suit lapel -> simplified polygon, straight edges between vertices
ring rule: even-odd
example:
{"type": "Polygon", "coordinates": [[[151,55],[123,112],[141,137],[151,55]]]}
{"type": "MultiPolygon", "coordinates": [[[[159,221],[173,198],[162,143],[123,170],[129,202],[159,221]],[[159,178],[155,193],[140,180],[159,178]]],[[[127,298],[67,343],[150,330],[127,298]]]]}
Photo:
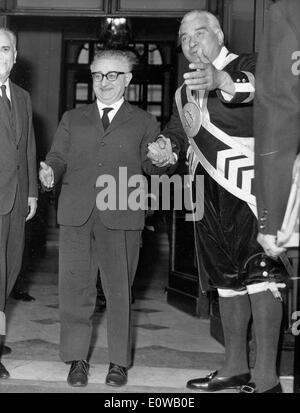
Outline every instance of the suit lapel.
{"type": "Polygon", "coordinates": [[[97,104],[95,101],[93,104],[88,106],[83,114],[89,119],[89,123],[94,127],[97,132],[97,136],[104,137],[118,127],[132,118],[132,109],[131,105],[126,102],[124,102],[116,114],[108,128],[104,131],[97,104]]]}
{"type": "Polygon", "coordinates": [[[96,102],[94,102],[94,103],[88,106],[84,112],[85,117],[89,120],[89,124],[93,126],[97,132],[97,136],[103,136],[104,132],[103,126],[100,117],[99,111],[96,102]]]}
{"type": "Polygon", "coordinates": [[[12,109],[14,113],[14,117],[16,128],[17,141],[18,143],[20,139],[22,134],[23,126],[25,124],[27,115],[26,106],[26,102],[24,101],[24,97],[18,88],[11,82],[10,83],[11,98],[12,104],[12,109]]]}
{"type": "Polygon", "coordinates": [[[105,135],[111,132],[115,129],[119,127],[124,123],[128,121],[132,118],[132,109],[131,105],[127,102],[125,101],[121,106],[120,108],[114,117],[108,128],[106,129],[105,134],[105,135]]]}

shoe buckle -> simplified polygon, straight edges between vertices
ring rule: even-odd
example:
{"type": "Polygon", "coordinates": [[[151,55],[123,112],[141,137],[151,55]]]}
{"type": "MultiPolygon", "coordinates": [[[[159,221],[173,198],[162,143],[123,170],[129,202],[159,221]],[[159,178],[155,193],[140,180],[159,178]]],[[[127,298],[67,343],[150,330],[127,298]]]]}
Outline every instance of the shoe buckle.
{"type": "Polygon", "coordinates": [[[212,379],[217,375],[217,371],[213,371],[215,372],[211,372],[208,376],[207,374],[207,379],[211,380],[212,379]]]}
{"type": "Polygon", "coordinates": [[[250,393],[255,393],[255,388],[251,386],[247,385],[243,385],[241,388],[241,390],[242,392],[252,394],[250,393]]]}

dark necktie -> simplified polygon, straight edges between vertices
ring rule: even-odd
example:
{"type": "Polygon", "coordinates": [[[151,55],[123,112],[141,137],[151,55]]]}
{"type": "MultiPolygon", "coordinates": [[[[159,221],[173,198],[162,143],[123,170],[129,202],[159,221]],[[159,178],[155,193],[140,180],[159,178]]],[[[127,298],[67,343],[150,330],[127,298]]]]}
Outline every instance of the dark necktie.
{"type": "Polygon", "coordinates": [[[11,110],[11,103],[7,96],[6,91],[6,85],[2,85],[1,88],[2,95],[2,99],[4,103],[4,104],[8,109],[10,113],[11,110]]]}
{"type": "Polygon", "coordinates": [[[108,127],[110,123],[109,116],[108,118],[108,113],[112,110],[114,109],[112,108],[103,108],[103,113],[102,118],[101,118],[104,130],[106,130],[108,127]]]}

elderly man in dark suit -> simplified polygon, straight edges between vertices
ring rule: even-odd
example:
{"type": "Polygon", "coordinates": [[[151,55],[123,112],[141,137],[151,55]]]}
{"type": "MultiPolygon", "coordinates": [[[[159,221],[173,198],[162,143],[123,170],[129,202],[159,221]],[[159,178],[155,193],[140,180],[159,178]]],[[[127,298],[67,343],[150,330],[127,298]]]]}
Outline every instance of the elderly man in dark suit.
{"type": "MultiPolygon", "coordinates": [[[[36,152],[34,135],[32,123],[32,112],[29,94],[9,80],[11,70],[16,60],[16,38],[14,34],[5,28],[0,28],[0,134],[1,138],[0,145],[0,268],[0,336],[4,336],[6,326],[4,313],[7,299],[12,289],[21,268],[24,243],[24,237],[25,221],[30,219],[34,216],[37,206],[37,195],[36,152]]],[[[0,379],[8,379],[9,373],[0,361],[0,379]]],[[[0,359],[3,346],[0,338],[0,359]]]]}
{"type": "MultiPolygon", "coordinates": [[[[300,139],[300,0],[280,0],[271,6],[259,55],[256,80],[257,84],[257,90],[254,115],[254,124],[256,140],[255,157],[256,192],[258,208],[259,229],[258,240],[263,247],[267,255],[275,257],[285,251],[285,244],[278,242],[277,235],[282,225],[286,210],[292,181],[294,160],[299,152],[300,139]]],[[[300,335],[295,340],[295,351],[294,390],[300,393],[300,335]]],[[[300,301],[300,291],[298,291],[298,306],[300,301]]]]}
{"type": "Polygon", "coordinates": [[[91,317],[94,310],[97,292],[96,287],[97,271],[99,267],[103,289],[107,300],[107,320],[108,342],[110,366],[105,383],[112,386],[121,386],[127,383],[127,370],[131,363],[131,289],[138,262],[141,232],[143,228],[145,211],[131,206],[129,198],[134,188],[127,188],[128,180],[137,175],[141,177],[143,171],[150,172],[155,168],[147,158],[148,143],[153,141],[159,131],[158,124],[153,116],[124,101],[124,92],[132,77],[132,69],[135,59],[133,53],[114,50],[106,50],[97,54],[91,66],[94,92],[97,98],[95,103],[65,113],[58,128],[52,147],[46,158],[45,163],[41,163],[40,178],[45,186],[51,187],[62,178],[62,187],[58,207],[58,221],[60,225],[59,287],[60,297],[61,333],[61,347],[60,352],[62,360],[71,364],[67,382],[72,386],[87,386],[89,365],[87,361],[92,329],[91,317]],[[105,178],[114,182],[104,197],[103,192],[105,178]],[[111,205],[104,206],[105,198],[112,201],[111,205]],[[122,191],[125,196],[125,206],[122,191]]]}

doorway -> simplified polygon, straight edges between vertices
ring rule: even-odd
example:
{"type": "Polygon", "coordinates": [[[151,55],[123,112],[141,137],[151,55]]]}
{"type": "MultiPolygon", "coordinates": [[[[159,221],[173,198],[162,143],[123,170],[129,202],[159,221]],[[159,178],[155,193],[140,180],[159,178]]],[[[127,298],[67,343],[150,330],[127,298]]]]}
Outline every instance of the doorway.
{"type": "MultiPolygon", "coordinates": [[[[148,41],[141,41],[130,44],[130,48],[135,50],[139,62],[133,71],[133,78],[129,86],[126,91],[125,98],[131,104],[136,105],[154,115],[162,127],[166,124],[170,116],[172,107],[172,99],[176,88],[177,70],[177,63],[176,46],[175,42],[148,41]]],[[[95,98],[92,85],[92,79],[90,73],[90,65],[93,60],[95,54],[102,45],[96,41],[74,40],[65,40],[64,48],[63,77],[63,93],[62,112],[93,102],[95,98]]]]}

